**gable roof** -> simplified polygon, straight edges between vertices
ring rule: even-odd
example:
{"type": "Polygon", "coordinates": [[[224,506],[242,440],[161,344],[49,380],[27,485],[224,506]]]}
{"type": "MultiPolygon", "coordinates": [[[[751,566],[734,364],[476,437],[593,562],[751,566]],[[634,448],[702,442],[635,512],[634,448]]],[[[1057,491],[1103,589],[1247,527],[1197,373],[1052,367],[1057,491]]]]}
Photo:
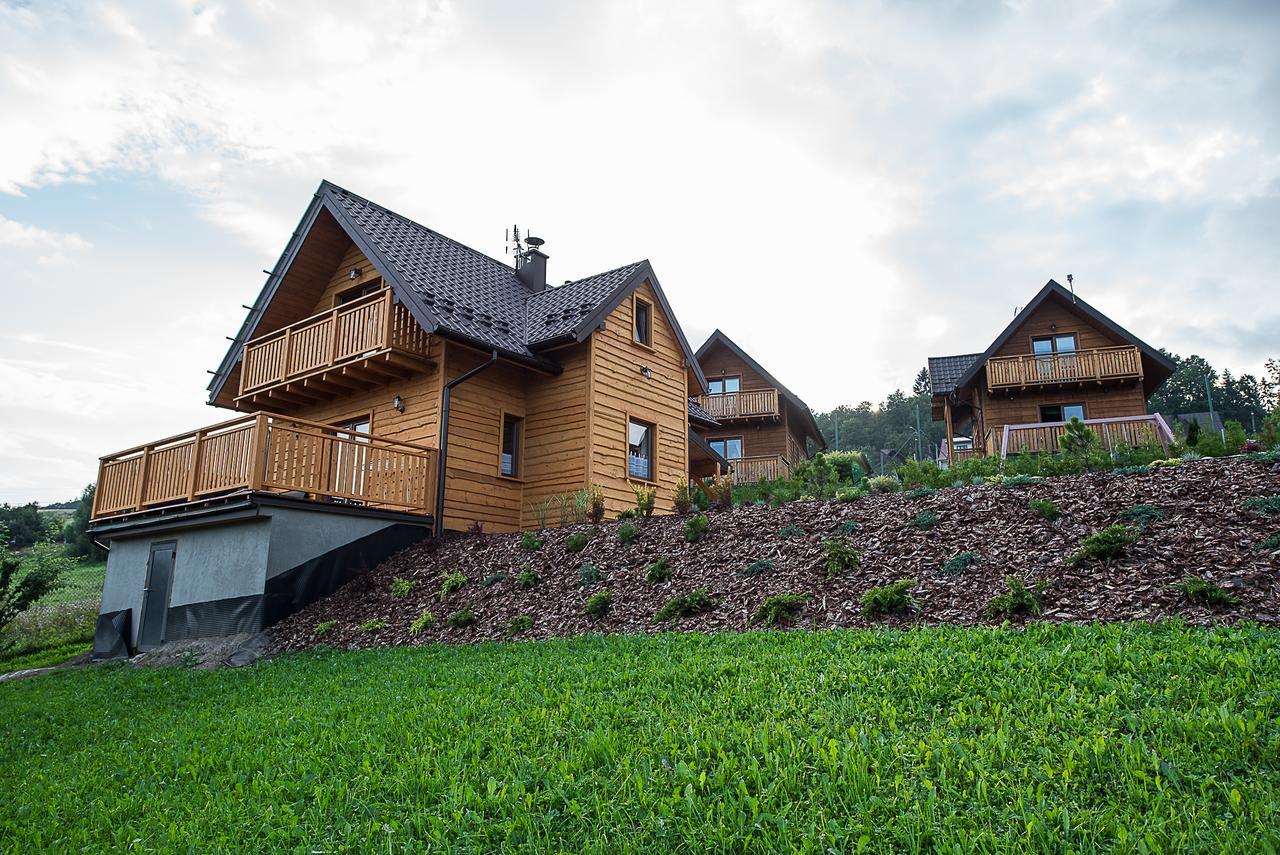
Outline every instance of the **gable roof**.
{"type": "Polygon", "coordinates": [[[700,360],[714,344],[720,344],[728,349],[736,356],[743,361],[774,387],[778,389],[781,396],[801,413],[809,433],[823,449],[827,448],[827,444],[809,407],[726,335],[717,328],[700,347],[697,352],[697,358],[700,360]]]}
{"type": "Polygon", "coordinates": [[[559,286],[534,292],[519,279],[514,268],[327,181],[323,181],[209,385],[211,402],[216,397],[239,359],[243,344],[254,337],[261,319],[319,215],[327,211],[384,278],[395,295],[426,331],[443,335],[545,371],[559,373],[559,364],[537,351],[553,344],[586,340],[607,314],[644,281],[649,281],[676,332],[687,361],[705,389],[705,379],[647,259],[559,286]]]}
{"type": "Polygon", "coordinates": [[[957,382],[968,370],[974,361],[980,358],[981,354],[967,354],[954,356],[930,357],[927,361],[931,395],[936,396],[948,394],[956,388],[957,382]]]}

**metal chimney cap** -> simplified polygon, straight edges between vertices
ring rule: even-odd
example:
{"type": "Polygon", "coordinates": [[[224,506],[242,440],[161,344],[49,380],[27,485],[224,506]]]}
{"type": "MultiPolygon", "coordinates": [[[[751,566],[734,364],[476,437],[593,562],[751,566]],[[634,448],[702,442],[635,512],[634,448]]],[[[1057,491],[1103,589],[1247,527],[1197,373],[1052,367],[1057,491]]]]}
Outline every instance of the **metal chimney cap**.
{"type": "Polygon", "coordinates": [[[545,240],[541,238],[532,236],[527,236],[525,242],[528,246],[536,248],[540,247],[545,244],[545,240]]]}

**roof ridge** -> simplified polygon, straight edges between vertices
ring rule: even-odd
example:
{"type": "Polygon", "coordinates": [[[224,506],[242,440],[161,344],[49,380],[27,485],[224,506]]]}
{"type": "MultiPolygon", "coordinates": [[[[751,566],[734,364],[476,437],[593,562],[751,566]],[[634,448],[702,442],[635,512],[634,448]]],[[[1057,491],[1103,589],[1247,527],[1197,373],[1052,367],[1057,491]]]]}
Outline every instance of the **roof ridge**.
{"type": "MultiPolygon", "coordinates": [[[[641,259],[636,261],[578,278],[579,279],[570,280],[560,286],[550,286],[553,287],[564,287],[568,285],[573,285],[587,280],[609,275],[623,270],[641,265],[647,262],[647,259],[641,259]]],[[[546,293],[544,291],[534,293],[546,293]]],[[[545,290],[552,290],[550,287],[545,290]]]]}

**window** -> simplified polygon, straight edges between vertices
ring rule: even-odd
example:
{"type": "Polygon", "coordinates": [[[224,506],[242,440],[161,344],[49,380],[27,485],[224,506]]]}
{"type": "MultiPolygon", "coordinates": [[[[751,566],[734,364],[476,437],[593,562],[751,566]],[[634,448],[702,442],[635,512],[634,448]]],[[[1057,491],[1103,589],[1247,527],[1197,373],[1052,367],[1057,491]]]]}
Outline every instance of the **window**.
{"type": "Polygon", "coordinates": [[[1040,407],[1040,422],[1066,422],[1074,418],[1084,421],[1085,417],[1085,408],[1082,402],[1072,404],[1064,404],[1044,405],[1040,407]]]}
{"type": "Polygon", "coordinates": [[[335,306],[349,303],[374,293],[381,288],[381,279],[375,279],[360,285],[349,289],[338,294],[335,298],[335,306]]]}
{"type": "Polygon", "coordinates": [[[636,297],[634,301],[634,326],[633,335],[634,341],[645,346],[652,346],[652,305],[646,301],[636,297]]]}
{"type": "Polygon", "coordinates": [[[1077,349],[1077,339],[1074,333],[1032,338],[1032,351],[1036,359],[1036,370],[1039,381],[1049,381],[1073,378],[1076,374],[1077,360],[1075,353],[1077,349]]]}
{"type": "Polygon", "coordinates": [[[726,437],[728,438],[715,439],[709,440],[709,444],[712,449],[723,458],[730,461],[734,460],[741,459],[743,455],[743,441],[742,437],[726,437]]]}
{"type": "Polygon", "coordinates": [[[1032,346],[1034,355],[1050,355],[1056,353],[1074,353],[1077,349],[1077,336],[1073,333],[1052,336],[1038,337],[1032,339],[1032,346]]]}
{"type": "Polygon", "coordinates": [[[331,455],[328,478],[330,491],[345,495],[345,502],[355,502],[366,493],[366,479],[370,466],[368,437],[371,432],[371,419],[367,416],[334,425],[334,439],[331,444],[331,455]]]}
{"type": "Polygon", "coordinates": [[[709,389],[709,393],[714,395],[719,394],[735,393],[740,391],[740,377],[736,376],[726,376],[715,379],[708,380],[709,389]]]}
{"type": "Polygon", "coordinates": [[[654,479],[654,442],[655,426],[633,419],[628,420],[628,476],[646,481],[654,479]]]}
{"type": "Polygon", "coordinates": [[[520,476],[523,417],[504,413],[502,419],[502,430],[499,472],[502,476],[516,478],[520,476]]]}

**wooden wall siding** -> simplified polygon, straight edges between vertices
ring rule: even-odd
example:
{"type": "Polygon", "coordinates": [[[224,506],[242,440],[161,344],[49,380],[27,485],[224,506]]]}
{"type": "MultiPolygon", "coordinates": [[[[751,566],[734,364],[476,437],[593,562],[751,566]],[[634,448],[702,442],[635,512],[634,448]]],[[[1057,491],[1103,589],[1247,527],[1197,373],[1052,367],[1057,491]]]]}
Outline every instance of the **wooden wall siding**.
{"type": "MultiPolygon", "coordinates": [[[[673,494],[678,479],[687,476],[687,383],[683,354],[669,319],[660,311],[654,311],[652,350],[632,342],[632,301],[626,300],[606,318],[605,329],[594,332],[591,339],[591,455],[588,478],[602,487],[609,514],[634,506],[634,496],[628,484],[626,431],[628,415],[657,425],[656,512],[669,513],[674,509],[673,494]],[[644,365],[653,369],[653,377],[647,380],[639,371],[644,365]]],[[[641,297],[660,307],[648,282],[638,288],[641,297]]]]}
{"type": "Polygon", "coordinates": [[[349,245],[341,260],[333,270],[323,291],[316,300],[309,314],[316,314],[333,308],[338,295],[348,289],[381,279],[381,276],[368,259],[354,244],[348,241],[349,245]],[[362,274],[353,281],[349,276],[349,271],[354,267],[359,267],[362,274]]]}
{"type": "MultiPolygon", "coordinates": [[[[524,483],[521,528],[534,528],[537,524],[529,506],[553,496],[574,492],[587,485],[590,381],[590,338],[587,342],[556,350],[549,355],[561,363],[564,370],[557,378],[531,373],[526,388],[524,483]]],[[[559,523],[558,510],[553,510],[548,518],[552,524],[559,523]]]]}
{"type": "Polygon", "coordinates": [[[983,391],[982,419],[984,431],[997,431],[1006,424],[1027,424],[1041,422],[1039,411],[1041,405],[1084,403],[1087,419],[1146,415],[1146,400],[1140,383],[1120,387],[1050,390],[1015,394],[1011,401],[1008,393],[989,396],[983,391]]]}
{"type": "Polygon", "coordinates": [[[1031,353],[1031,338],[1058,334],[1075,333],[1077,337],[1077,348],[1082,349],[1100,348],[1127,344],[1129,343],[1096,326],[1068,304],[1054,298],[1049,298],[1027,317],[1006,343],[992,356],[1007,356],[1031,353]],[[1057,325],[1057,330],[1050,330],[1050,325],[1057,325]]]}
{"type": "Polygon", "coordinates": [[[773,388],[772,384],[751,368],[717,340],[698,362],[708,380],[714,380],[724,376],[741,376],[741,390],[761,390],[773,388]]]}

